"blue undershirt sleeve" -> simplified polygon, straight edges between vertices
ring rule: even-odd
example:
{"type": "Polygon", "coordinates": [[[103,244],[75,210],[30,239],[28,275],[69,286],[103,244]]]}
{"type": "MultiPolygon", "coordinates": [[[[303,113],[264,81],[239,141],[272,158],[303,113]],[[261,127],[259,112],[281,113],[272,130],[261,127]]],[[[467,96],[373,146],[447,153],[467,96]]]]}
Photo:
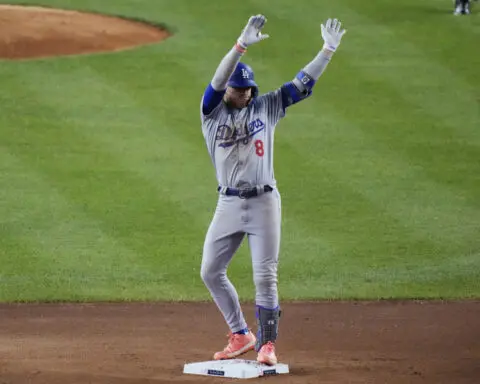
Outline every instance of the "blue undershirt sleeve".
{"type": "Polygon", "coordinates": [[[203,96],[202,111],[204,115],[209,115],[220,103],[225,93],[225,90],[221,91],[217,91],[213,88],[211,84],[209,84],[205,91],[203,96]]]}

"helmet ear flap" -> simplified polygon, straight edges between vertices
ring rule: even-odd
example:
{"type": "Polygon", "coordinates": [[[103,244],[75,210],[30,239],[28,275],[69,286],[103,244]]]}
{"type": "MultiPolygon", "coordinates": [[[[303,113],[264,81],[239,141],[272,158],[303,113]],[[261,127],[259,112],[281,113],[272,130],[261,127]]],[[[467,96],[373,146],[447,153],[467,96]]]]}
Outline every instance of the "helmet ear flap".
{"type": "Polygon", "coordinates": [[[259,93],[258,87],[252,87],[252,99],[257,97],[259,93]]]}

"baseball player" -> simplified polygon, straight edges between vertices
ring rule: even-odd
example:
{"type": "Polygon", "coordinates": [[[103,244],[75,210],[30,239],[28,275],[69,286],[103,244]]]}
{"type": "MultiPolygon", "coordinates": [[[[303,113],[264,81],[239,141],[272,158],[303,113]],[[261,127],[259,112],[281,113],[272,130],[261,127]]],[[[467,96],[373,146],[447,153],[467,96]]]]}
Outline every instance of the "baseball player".
{"type": "Polygon", "coordinates": [[[221,61],[201,100],[201,121],[203,134],[209,154],[215,168],[219,195],[216,209],[205,238],[201,268],[201,277],[230,329],[228,346],[213,355],[215,360],[235,358],[246,352],[254,349],[258,352],[257,361],[269,365],[276,364],[275,342],[278,334],[280,310],[277,286],[277,268],[279,256],[281,221],[281,200],[274,175],[273,164],[274,134],[277,123],[285,116],[287,108],[309,97],[315,84],[327,66],[332,56],[337,49],[345,32],[337,19],[328,19],[321,27],[321,35],[325,43],[314,59],[305,66],[291,81],[268,93],[260,95],[251,67],[239,61],[250,46],[269,37],[261,32],[267,19],[262,15],[251,16],[234,45],[221,61]],[[237,292],[227,276],[227,267],[246,235],[251,254],[256,295],[256,314],[258,330],[256,335],[249,330],[241,309],[237,292]]]}

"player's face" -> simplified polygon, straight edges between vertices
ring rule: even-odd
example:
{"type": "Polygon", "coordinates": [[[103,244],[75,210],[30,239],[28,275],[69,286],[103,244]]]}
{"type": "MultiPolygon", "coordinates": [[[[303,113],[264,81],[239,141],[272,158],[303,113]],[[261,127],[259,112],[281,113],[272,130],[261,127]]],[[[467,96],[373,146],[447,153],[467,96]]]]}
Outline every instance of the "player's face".
{"type": "Polygon", "coordinates": [[[227,87],[225,95],[225,99],[228,104],[235,108],[243,108],[247,106],[251,98],[252,94],[252,88],[237,88],[227,87]]]}

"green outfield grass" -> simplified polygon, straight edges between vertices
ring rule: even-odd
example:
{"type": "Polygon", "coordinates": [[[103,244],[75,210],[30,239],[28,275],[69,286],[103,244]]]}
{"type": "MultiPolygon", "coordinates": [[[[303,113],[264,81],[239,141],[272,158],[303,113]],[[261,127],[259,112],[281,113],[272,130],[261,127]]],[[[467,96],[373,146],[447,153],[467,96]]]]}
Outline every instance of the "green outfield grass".
{"type": "MultiPolygon", "coordinates": [[[[348,31],[339,50],[308,100],[291,108],[277,129],[275,157],[276,175],[283,202],[283,224],[279,284],[281,299],[448,298],[480,297],[480,49],[480,5],[470,17],[453,17],[451,1],[383,0],[300,1],[114,0],[48,0],[44,1],[8,1],[94,11],[143,19],[167,25],[175,34],[165,42],[119,53],[16,62],[0,61],[0,301],[61,300],[197,300],[210,298],[199,276],[203,240],[216,203],[216,182],[200,129],[199,101],[221,58],[234,43],[250,14],[264,13],[269,18],[264,31],[272,37],[250,49],[244,60],[254,68],[261,92],[269,91],[290,80],[322,47],[319,24],[328,17],[340,17],[348,31]]],[[[231,264],[230,275],[244,301],[253,299],[254,293],[248,249],[245,243],[231,264]]]]}

